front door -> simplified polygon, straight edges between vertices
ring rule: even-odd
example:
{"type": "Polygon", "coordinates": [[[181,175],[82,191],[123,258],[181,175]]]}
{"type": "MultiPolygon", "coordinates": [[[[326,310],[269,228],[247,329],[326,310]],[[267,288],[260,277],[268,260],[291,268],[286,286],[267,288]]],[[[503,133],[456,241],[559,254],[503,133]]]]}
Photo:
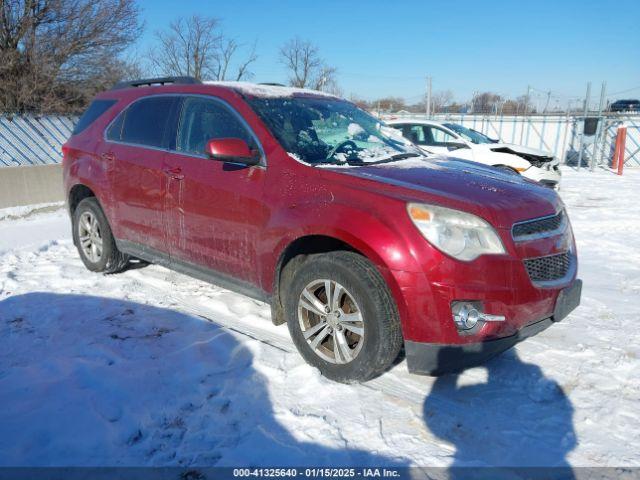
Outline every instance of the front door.
{"type": "Polygon", "coordinates": [[[436,153],[442,154],[468,160],[473,160],[473,151],[462,139],[455,136],[443,129],[432,125],[423,125],[424,136],[425,140],[425,145],[427,149],[436,153]]]}
{"type": "Polygon", "coordinates": [[[213,97],[187,96],[183,102],[180,118],[175,152],[167,154],[165,167],[175,178],[170,178],[167,193],[167,205],[172,205],[168,212],[174,240],[170,243],[172,257],[254,285],[259,285],[257,266],[256,244],[268,218],[269,212],[262,198],[267,171],[264,165],[250,167],[210,159],[204,152],[208,140],[224,138],[239,138],[244,140],[253,148],[258,148],[258,142],[239,115],[226,103],[213,97]]]}
{"type": "Polygon", "coordinates": [[[416,124],[403,124],[401,127],[403,136],[419,146],[429,153],[452,156],[468,160],[473,160],[473,151],[469,148],[463,140],[454,136],[445,130],[432,125],[416,124]]]}

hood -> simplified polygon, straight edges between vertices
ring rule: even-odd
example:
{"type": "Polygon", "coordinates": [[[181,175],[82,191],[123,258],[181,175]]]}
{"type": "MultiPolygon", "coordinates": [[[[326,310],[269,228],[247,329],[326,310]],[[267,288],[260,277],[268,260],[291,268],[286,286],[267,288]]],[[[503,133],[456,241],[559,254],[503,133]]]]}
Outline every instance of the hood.
{"type": "Polygon", "coordinates": [[[504,143],[496,143],[494,144],[483,144],[482,146],[492,151],[502,153],[507,153],[517,155],[527,160],[542,161],[550,161],[554,159],[553,153],[543,150],[514,144],[504,143]]]}
{"type": "Polygon", "coordinates": [[[472,162],[444,157],[422,157],[375,165],[351,167],[326,167],[324,174],[337,173],[341,175],[331,179],[341,181],[351,187],[356,187],[353,177],[369,182],[358,183],[358,188],[366,188],[375,192],[381,192],[381,183],[386,186],[385,193],[394,195],[402,200],[431,203],[472,213],[484,218],[496,227],[510,229],[515,222],[553,214],[560,208],[561,201],[554,191],[515,174],[504,173],[496,169],[472,162]]]}

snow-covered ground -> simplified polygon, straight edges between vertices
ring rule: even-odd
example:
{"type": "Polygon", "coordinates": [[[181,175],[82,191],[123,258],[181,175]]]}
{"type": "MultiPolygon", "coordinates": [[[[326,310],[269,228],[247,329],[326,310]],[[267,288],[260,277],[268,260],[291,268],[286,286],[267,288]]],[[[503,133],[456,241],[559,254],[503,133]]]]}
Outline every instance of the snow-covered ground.
{"type": "Polygon", "coordinates": [[[640,171],[628,170],[622,178],[603,171],[593,173],[565,170],[561,194],[568,207],[577,239],[584,287],[582,305],[567,319],[481,367],[440,379],[408,375],[404,362],[366,385],[345,386],[327,381],[301,360],[289,340],[286,327],[272,327],[267,305],[153,265],[110,276],[91,273],[83,267],[69,237],[69,222],[63,210],[0,220],[0,465],[397,465],[442,466],[521,465],[640,466],[640,207],[640,171]]]}

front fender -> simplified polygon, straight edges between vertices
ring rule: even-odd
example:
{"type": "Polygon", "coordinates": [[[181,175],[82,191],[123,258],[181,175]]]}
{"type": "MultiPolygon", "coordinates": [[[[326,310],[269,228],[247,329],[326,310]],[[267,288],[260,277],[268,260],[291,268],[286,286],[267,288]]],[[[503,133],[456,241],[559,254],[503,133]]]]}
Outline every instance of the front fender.
{"type": "Polygon", "coordinates": [[[279,263],[288,246],[297,240],[311,236],[324,236],[341,241],[368,258],[376,267],[386,282],[395,300],[404,327],[410,315],[410,309],[405,300],[403,289],[415,286],[416,279],[425,274],[413,254],[410,240],[404,236],[414,233],[403,203],[398,202],[402,215],[393,217],[398,221],[394,224],[386,222],[372,213],[350,206],[331,202],[326,204],[307,205],[289,209],[274,216],[265,231],[259,254],[260,264],[262,268],[261,279],[263,290],[273,295],[279,273],[279,263]],[[405,219],[411,228],[399,224],[405,219]]]}
{"type": "MultiPolygon", "coordinates": [[[[324,205],[306,205],[289,209],[283,214],[274,216],[265,230],[265,238],[274,240],[265,242],[260,253],[265,272],[273,272],[281,255],[290,244],[303,237],[317,235],[330,237],[342,241],[364,255],[377,266],[391,270],[416,272],[421,270],[407,245],[402,231],[398,231],[399,225],[388,224],[372,213],[342,204],[340,205],[332,202],[324,205]]],[[[406,216],[403,204],[402,213],[406,216]]],[[[406,223],[411,223],[407,216],[406,223]]]]}

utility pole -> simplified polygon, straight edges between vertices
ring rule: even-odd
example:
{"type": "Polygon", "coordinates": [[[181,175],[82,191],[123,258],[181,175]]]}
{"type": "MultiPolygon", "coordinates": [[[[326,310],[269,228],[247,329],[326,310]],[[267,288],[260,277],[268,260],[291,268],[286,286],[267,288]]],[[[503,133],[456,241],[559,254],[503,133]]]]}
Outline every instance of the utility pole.
{"type": "Polygon", "coordinates": [[[475,113],[475,100],[478,92],[476,91],[474,91],[472,95],[472,97],[470,109],[471,110],[470,113],[473,114],[475,113]]]}
{"type": "Polygon", "coordinates": [[[543,113],[547,113],[548,106],[550,101],[551,93],[551,91],[548,91],[547,93],[547,97],[544,109],[543,108],[543,113]]]}
{"type": "Polygon", "coordinates": [[[528,85],[527,88],[527,92],[525,98],[524,113],[525,117],[528,113],[528,112],[530,97],[531,86],[528,85]]]}
{"type": "Polygon", "coordinates": [[[578,171],[582,168],[582,163],[584,140],[584,121],[587,116],[590,98],[591,86],[591,82],[588,82],[584,104],[583,121],[583,128],[581,136],[580,143],[578,161],[578,171]]]}
{"type": "Polygon", "coordinates": [[[524,137],[524,122],[525,122],[528,111],[529,102],[530,96],[530,92],[531,88],[528,84],[527,88],[527,92],[525,96],[524,104],[523,109],[523,119],[520,138],[520,143],[522,146],[522,144],[524,137]]]}
{"type": "Polygon", "coordinates": [[[598,145],[600,141],[603,141],[602,136],[605,127],[604,123],[604,119],[602,117],[602,113],[604,106],[606,91],[606,81],[603,81],[601,87],[601,92],[599,104],[598,109],[598,128],[594,140],[593,151],[591,160],[590,165],[590,171],[594,171],[596,162],[596,154],[598,145]]]}
{"type": "MultiPolygon", "coordinates": [[[[561,155],[560,160],[562,164],[566,164],[567,139],[569,128],[569,123],[570,115],[572,100],[568,100],[565,114],[566,114],[565,124],[565,128],[562,142],[561,155]]],[[[573,135],[572,137],[572,145],[573,143],[573,135]]]]}
{"type": "Polygon", "coordinates": [[[431,118],[431,112],[432,90],[432,77],[427,75],[426,80],[426,112],[427,118],[431,118]]]}

